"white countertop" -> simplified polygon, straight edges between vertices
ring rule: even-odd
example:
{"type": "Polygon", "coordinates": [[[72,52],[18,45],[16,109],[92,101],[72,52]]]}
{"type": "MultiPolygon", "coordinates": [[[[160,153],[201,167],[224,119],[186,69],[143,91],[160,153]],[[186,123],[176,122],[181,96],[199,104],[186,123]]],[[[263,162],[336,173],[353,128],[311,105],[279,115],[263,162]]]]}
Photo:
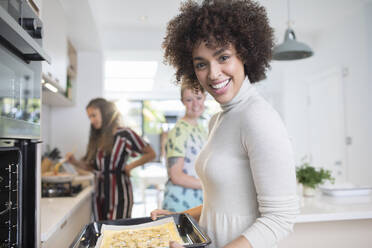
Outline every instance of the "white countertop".
{"type": "Polygon", "coordinates": [[[345,220],[366,219],[372,219],[372,196],[371,194],[363,196],[346,196],[340,197],[322,195],[321,192],[314,197],[301,197],[300,200],[301,207],[300,211],[300,215],[296,219],[296,223],[318,222],[329,221],[345,220]]]}
{"type": "Polygon", "coordinates": [[[49,239],[52,234],[58,230],[58,229],[69,217],[87,198],[91,197],[93,190],[93,186],[88,186],[81,191],[77,196],[73,197],[65,197],[45,198],[41,198],[40,204],[41,206],[41,241],[44,242],[49,239]]]}

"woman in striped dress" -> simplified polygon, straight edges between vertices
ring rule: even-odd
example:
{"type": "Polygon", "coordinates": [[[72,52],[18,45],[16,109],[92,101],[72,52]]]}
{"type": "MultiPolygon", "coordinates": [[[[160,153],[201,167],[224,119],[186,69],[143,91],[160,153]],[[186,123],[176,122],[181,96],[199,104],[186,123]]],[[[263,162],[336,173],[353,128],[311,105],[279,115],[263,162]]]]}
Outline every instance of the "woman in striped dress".
{"type": "Polygon", "coordinates": [[[86,154],[82,160],[78,160],[71,154],[67,155],[69,163],[95,172],[95,193],[96,197],[95,206],[95,220],[108,220],[126,218],[130,218],[133,204],[133,193],[130,178],[130,171],[134,168],[144,164],[155,158],[155,153],[151,146],[132,130],[129,128],[121,126],[121,118],[115,104],[102,98],[97,98],[90,101],[86,108],[87,113],[91,124],[89,141],[86,154]],[[127,163],[129,157],[136,157],[141,155],[141,157],[129,163],[127,163]]]}

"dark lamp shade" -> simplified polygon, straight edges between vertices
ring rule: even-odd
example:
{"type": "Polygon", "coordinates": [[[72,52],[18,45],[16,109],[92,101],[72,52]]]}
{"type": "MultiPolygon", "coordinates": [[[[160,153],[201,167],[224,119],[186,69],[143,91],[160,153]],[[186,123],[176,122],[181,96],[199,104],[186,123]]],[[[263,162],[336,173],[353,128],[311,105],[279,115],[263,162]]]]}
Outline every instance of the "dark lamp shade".
{"type": "Polygon", "coordinates": [[[288,28],[285,33],[285,37],[283,43],[279,45],[274,47],[273,54],[273,59],[282,61],[289,60],[295,60],[307,58],[313,55],[313,52],[309,46],[301,42],[296,41],[296,38],[293,30],[289,28],[288,28]]]}

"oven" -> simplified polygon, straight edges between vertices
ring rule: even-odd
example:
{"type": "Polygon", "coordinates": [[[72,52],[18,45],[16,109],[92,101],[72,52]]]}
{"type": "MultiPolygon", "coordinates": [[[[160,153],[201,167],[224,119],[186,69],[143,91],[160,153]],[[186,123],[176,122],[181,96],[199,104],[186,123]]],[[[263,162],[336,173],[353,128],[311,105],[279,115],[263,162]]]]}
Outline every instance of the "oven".
{"type": "Polygon", "coordinates": [[[40,171],[40,128],[41,106],[41,61],[51,62],[49,56],[42,50],[42,23],[38,17],[31,8],[26,0],[0,0],[0,247],[38,247],[40,243],[39,201],[41,192],[40,171]]]}
{"type": "Polygon", "coordinates": [[[24,139],[1,139],[0,142],[0,230],[0,247],[38,247],[38,228],[38,223],[39,213],[38,215],[40,192],[40,177],[38,176],[40,164],[38,160],[39,155],[38,151],[40,146],[37,141],[24,139]]]}

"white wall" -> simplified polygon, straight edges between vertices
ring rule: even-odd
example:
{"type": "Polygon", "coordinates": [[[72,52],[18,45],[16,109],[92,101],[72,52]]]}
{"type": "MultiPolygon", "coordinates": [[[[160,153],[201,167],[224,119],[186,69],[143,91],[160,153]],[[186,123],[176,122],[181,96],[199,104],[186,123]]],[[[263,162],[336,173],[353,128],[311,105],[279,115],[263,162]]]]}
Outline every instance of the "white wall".
{"type": "MultiPolygon", "coordinates": [[[[78,68],[76,86],[76,94],[75,105],[72,107],[62,108],[52,107],[50,113],[50,134],[49,141],[51,148],[57,147],[61,150],[62,154],[71,151],[76,147],[76,156],[80,157],[84,155],[88,140],[90,124],[85,111],[85,107],[92,98],[101,97],[103,96],[103,58],[100,52],[78,52],[78,68]]],[[[45,130],[46,125],[43,125],[45,130]]]]}
{"type": "Polygon", "coordinates": [[[316,56],[303,61],[281,64],[275,64],[276,69],[280,66],[283,71],[283,78],[285,87],[283,87],[284,111],[284,117],[295,146],[297,160],[304,155],[308,154],[307,120],[306,115],[307,94],[306,79],[317,73],[333,68],[346,68],[348,72],[344,79],[346,127],[346,135],[352,137],[352,144],[347,147],[348,167],[348,180],[358,184],[371,184],[372,169],[369,156],[372,140],[371,136],[372,117],[370,109],[372,102],[370,95],[371,91],[371,73],[368,74],[368,68],[372,68],[372,50],[370,46],[372,39],[372,33],[371,28],[372,20],[371,16],[372,4],[369,3],[335,25],[327,27],[325,31],[318,36],[314,38],[313,48],[316,56]]]}

